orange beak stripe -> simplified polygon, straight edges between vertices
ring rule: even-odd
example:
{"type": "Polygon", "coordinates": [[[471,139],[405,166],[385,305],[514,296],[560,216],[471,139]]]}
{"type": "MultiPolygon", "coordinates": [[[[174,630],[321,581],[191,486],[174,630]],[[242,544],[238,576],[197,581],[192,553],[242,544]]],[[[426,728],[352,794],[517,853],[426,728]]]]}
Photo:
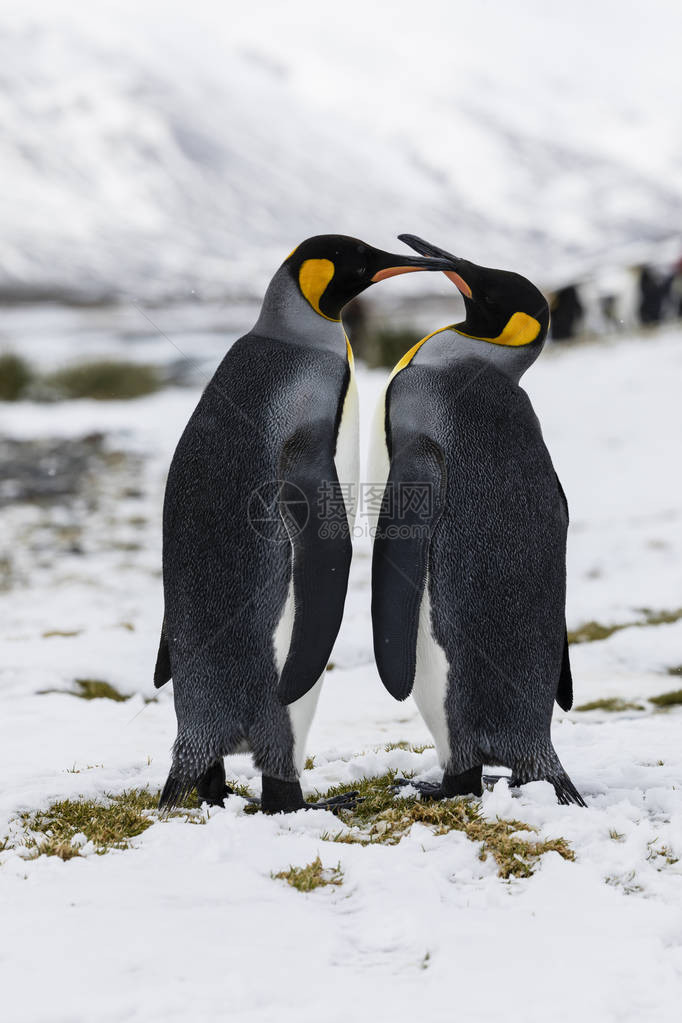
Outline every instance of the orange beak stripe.
{"type": "Polygon", "coordinates": [[[444,271],[445,276],[451,280],[465,297],[470,298],[472,297],[472,292],[470,287],[455,271],[444,271]]]}
{"type": "Polygon", "coordinates": [[[424,267],[418,267],[403,266],[399,267],[387,268],[379,271],[370,279],[375,283],[393,276],[406,273],[416,272],[425,269],[424,267]]]}

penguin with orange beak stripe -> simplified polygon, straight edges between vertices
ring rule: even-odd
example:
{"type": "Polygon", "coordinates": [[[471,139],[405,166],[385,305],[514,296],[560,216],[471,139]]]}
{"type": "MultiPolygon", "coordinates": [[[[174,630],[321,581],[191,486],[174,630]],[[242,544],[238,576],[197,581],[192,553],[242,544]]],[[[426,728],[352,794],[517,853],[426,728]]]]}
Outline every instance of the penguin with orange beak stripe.
{"type": "Polygon", "coordinates": [[[421,254],[451,259],[446,273],[464,297],[466,320],[438,331],[416,344],[395,367],[375,421],[373,473],[387,480],[373,548],[372,611],[375,656],[382,682],[398,701],[412,694],[434,738],[443,773],[441,783],[412,782],[426,798],[440,799],[467,793],[481,794],[483,764],[510,767],[514,785],[544,779],[552,782],[559,802],[586,805],[558,759],[549,734],[554,702],[568,710],[572,703],[572,685],[565,622],[567,503],[529,399],[518,381],[542,351],[549,325],[548,303],[533,284],[516,273],[485,268],[455,256],[410,234],[399,237],[421,254]]]}
{"type": "MultiPolygon", "coordinates": [[[[228,794],[223,756],[249,749],[263,774],[262,810],[284,813],[306,807],[298,780],[305,760],[305,743],[325,668],[341,622],[351,559],[351,532],[358,472],[358,415],[352,353],[340,319],[344,305],[375,282],[409,271],[447,269],[447,259],[390,254],[349,236],[325,235],[304,240],[284,261],[269,284],[256,326],[232,346],[210,381],[177,446],[168,475],[163,516],[163,574],[165,613],[154,679],[157,688],[173,678],[178,729],[171,770],[161,796],[161,807],[173,807],[195,786],[201,800],[220,805],[228,794]],[[343,521],[335,520],[340,505],[343,521]]],[[[334,807],[352,802],[352,793],[319,805],[334,807]]]]}

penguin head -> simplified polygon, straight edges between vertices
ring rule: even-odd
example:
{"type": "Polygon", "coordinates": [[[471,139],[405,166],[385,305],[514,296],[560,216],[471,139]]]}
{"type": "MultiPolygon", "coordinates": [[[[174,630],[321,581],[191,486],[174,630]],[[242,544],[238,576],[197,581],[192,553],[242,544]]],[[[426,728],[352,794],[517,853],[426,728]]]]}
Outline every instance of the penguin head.
{"type": "Polygon", "coordinates": [[[453,255],[413,235],[401,234],[398,238],[420,253],[440,258],[450,258],[451,264],[445,272],[463,296],[467,318],[453,327],[458,333],[473,339],[512,349],[524,349],[527,355],[531,349],[535,355],[539,354],[547,335],[550,317],[548,303],[539,290],[523,276],[513,272],[483,267],[453,255]]]}
{"type": "Polygon", "coordinates": [[[452,269],[451,257],[418,257],[393,254],[376,248],[356,238],[340,235],[318,235],[305,240],[285,260],[284,267],[288,269],[301,294],[315,312],[327,320],[338,321],[346,304],[374,283],[396,275],[420,270],[445,271],[452,269]]]}

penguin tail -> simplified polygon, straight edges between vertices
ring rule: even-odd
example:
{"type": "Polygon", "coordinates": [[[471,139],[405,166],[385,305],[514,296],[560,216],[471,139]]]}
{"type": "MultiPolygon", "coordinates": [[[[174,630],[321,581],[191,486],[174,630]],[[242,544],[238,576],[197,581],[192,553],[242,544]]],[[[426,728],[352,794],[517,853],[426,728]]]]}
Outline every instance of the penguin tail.
{"type": "Polygon", "coordinates": [[[547,780],[554,788],[559,804],[564,805],[574,804],[583,807],[588,806],[564,769],[554,749],[550,747],[542,757],[531,765],[526,764],[517,766],[513,773],[511,785],[518,785],[538,780],[547,780]]]}
{"type": "Polygon", "coordinates": [[[189,782],[185,779],[178,777],[171,771],[166,781],[159,800],[158,809],[164,811],[169,811],[181,804],[187,797],[194,786],[194,782],[189,782]]]}
{"type": "Polygon", "coordinates": [[[548,777],[547,779],[554,787],[558,802],[562,805],[567,805],[574,804],[583,807],[587,805],[583,798],[572,782],[570,778],[562,768],[560,773],[548,777]]]}
{"type": "Polygon", "coordinates": [[[160,642],[157,657],[154,673],[154,685],[157,689],[161,687],[170,680],[172,675],[171,668],[169,647],[165,629],[165,616],[161,630],[160,642]]]}

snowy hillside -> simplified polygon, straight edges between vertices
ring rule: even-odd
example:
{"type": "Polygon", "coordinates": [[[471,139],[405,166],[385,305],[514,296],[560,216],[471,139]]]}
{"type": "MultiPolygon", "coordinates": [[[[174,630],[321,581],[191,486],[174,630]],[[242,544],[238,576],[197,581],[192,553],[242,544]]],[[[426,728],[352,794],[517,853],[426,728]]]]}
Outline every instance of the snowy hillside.
{"type": "Polygon", "coordinates": [[[678,58],[682,10],[674,0],[650,4],[644,20],[635,4],[578,0],[564,9],[535,0],[519,5],[438,0],[422,3],[318,5],[313,2],[193,5],[41,3],[5,3],[0,26],[0,157],[4,189],[0,209],[0,294],[165,297],[258,295],[277,261],[302,237],[327,230],[354,233],[388,246],[402,229],[430,236],[481,262],[512,266],[548,285],[637,246],[641,251],[682,224],[682,124],[677,113],[682,80],[678,58]]]}

